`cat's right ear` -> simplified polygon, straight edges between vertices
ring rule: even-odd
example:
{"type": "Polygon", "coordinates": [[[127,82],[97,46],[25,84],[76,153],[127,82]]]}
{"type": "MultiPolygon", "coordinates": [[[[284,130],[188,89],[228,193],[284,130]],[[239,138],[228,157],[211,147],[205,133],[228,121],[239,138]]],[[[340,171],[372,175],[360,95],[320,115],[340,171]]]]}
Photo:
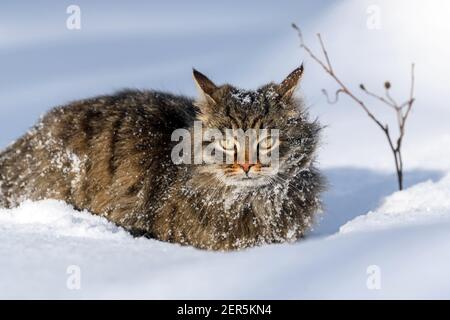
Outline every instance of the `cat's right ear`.
{"type": "Polygon", "coordinates": [[[278,92],[281,97],[286,100],[290,100],[303,75],[304,71],[304,68],[302,63],[301,66],[290,73],[286,79],[280,84],[278,88],[278,92]]]}
{"type": "Polygon", "coordinates": [[[209,104],[216,104],[216,102],[213,97],[215,92],[218,90],[218,87],[209,79],[204,75],[198,71],[194,69],[193,70],[193,77],[199,91],[201,100],[205,101],[209,104]]]}

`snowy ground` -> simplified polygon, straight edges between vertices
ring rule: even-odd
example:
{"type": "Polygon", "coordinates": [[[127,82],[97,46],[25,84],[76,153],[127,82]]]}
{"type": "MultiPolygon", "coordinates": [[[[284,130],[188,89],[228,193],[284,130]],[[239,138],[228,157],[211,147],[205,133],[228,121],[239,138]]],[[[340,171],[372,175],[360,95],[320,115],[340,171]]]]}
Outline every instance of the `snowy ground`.
{"type": "MultiPolygon", "coordinates": [[[[286,1],[276,6],[270,1],[222,2],[198,1],[194,2],[176,1],[169,3],[132,0],[126,2],[102,2],[78,0],[82,13],[82,31],[69,31],[65,28],[66,8],[71,2],[42,1],[24,4],[14,1],[1,1],[0,11],[0,149],[17,138],[51,107],[71,100],[110,92],[124,87],[153,88],[194,95],[190,69],[193,65],[219,83],[228,81],[247,88],[282,79],[304,59],[307,71],[301,88],[311,112],[326,125],[319,160],[331,186],[324,196],[325,213],[308,239],[293,245],[270,246],[233,253],[211,253],[145,239],[133,239],[123,231],[97,217],[75,211],[64,204],[51,201],[27,203],[14,210],[0,209],[0,298],[450,298],[450,191],[450,133],[448,129],[450,93],[447,89],[450,47],[448,43],[450,4],[447,0],[408,0],[286,1]],[[417,63],[417,103],[411,115],[405,142],[406,192],[396,193],[395,177],[391,175],[393,162],[383,137],[375,126],[353,105],[344,99],[334,107],[327,104],[320,90],[334,87],[322,71],[299,50],[296,36],[289,26],[294,21],[302,27],[307,41],[317,50],[314,33],[322,32],[337,70],[349,87],[357,89],[360,82],[380,93],[383,81],[390,79],[398,101],[408,93],[409,62],[417,63]],[[372,4],[379,7],[382,19],[379,31],[367,29],[367,10],[372,4]],[[67,282],[79,268],[81,275],[81,290],[69,290],[67,282]],[[371,281],[379,272],[381,289],[371,290],[371,281]]],[[[385,109],[374,104],[377,113],[385,109]]],[[[387,112],[379,114],[388,122],[387,112]]]]}
{"type": "Polygon", "coordinates": [[[49,200],[36,203],[27,202],[17,209],[0,211],[0,298],[237,298],[289,298],[450,298],[450,281],[448,274],[450,263],[450,174],[437,182],[425,182],[388,197],[378,209],[348,222],[334,235],[306,240],[292,245],[274,245],[231,253],[212,253],[146,239],[135,239],[102,218],[75,211],[63,203],[49,200]],[[70,289],[73,266],[80,270],[80,289],[75,291],[70,289]],[[377,277],[379,286],[373,287],[373,276],[377,277]]]}

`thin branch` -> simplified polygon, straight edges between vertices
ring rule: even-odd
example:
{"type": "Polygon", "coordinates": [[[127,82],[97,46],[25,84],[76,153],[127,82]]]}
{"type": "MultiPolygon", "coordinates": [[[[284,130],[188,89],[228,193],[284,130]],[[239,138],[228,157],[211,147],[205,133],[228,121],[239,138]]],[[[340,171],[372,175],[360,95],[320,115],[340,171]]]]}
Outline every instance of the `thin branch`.
{"type": "Polygon", "coordinates": [[[401,149],[403,140],[405,133],[405,125],[415,100],[414,96],[415,84],[415,72],[414,74],[415,65],[412,63],[411,72],[411,84],[409,100],[399,105],[396,101],[390,94],[390,90],[391,86],[390,82],[385,82],[385,98],[366,89],[365,85],[359,85],[363,92],[379,101],[394,110],[395,110],[399,132],[395,145],[388,125],[383,123],[374,115],[363,101],[351,92],[348,88],[338,77],[335,73],[327,50],[320,33],[317,35],[323,56],[325,57],[325,61],[321,60],[305,43],[301,30],[294,22],[292,26],[297,32],[300,42],[300,47],[304,49],[314,61],[315,61],[322,67],[325,72],[335,80],[339,87],[335,93],[335,99],[331,100],[326,89],[322,90],[327,99],[328,103],[332,104],[337,103],[341,93],[345,94],[360,106],[374,123],[382,130],[387,140],[394,157],[399,187],[401,191],[403,187],[403,163],[401,149]]]}
{"type": "Polygon", "coordinates": [[[328,53],[326,49],[320,33],[318,33],[317,36],[318,38],[323,52],[328,66],[328,68],[333,74],[333,69],[330,61],[328,53]]]}
{"type": "MultiPolygon", "coordinates": [[[[366,106],[363,101],[356,97],[343,83],[336,75],[333,70],[331,66],[327,67],[324,62],[320,60],[304,42],[302,33],[299,27],[293,23],[292,26],[297,31],[300,41],[300,46],[320,65],[321,65],[324,70],[336,81],[341,88],[342,92],[346,94],[358,104],[359,104],[370,118],[384,131],[384,126],[370,111],[366,106]]],[[[324,56],[328,56],[327,51],[322,41],[322,48],[324,56]]]]}
{"type": "Polygon", "coordinates": [[[390,85],[387,84],[390,82],[386,82],[385,85],[385,94],[388,99],[392,105],[396,107],[396,108],[400,108],[398,106],[398,103],[394,100],[390,94],[390,85]]]}
{"type": "Polygon", "coordinates": [[[321,66],[326,72],[330,72],[330,71],[324,63],[310,50],[310,48],[304,45],[303,36],[301,31],[298,26],[294,23],[292,23],[292,27],[297,31],[298,36],[300,40],[300,47],[304,49],[317,63],[321,65],[321,66]]]}
{"type": "Polygon", "coordinates": [[[404,116],[404,121],[405,123],[407,119],[412,108],[412,106],[415,101],[414,95],[415,85],[415,66],[414,62],[411,66],[411,81],[410,94],[410,98],[408,102],[408,105],[407,110],[404,116]]]}
{"type": "Polygon", "coordinates": [[[361,90],[365,92],[368,95],[376,99],[395,109],[396,107],[395,103],[388,101],[384,98],[366,89],[367,88],[363,85],[360,85],[361,90]]]}
{"type": "Polygon", "coordinates": [[[340,93],[344,93],[345,92],[341,89],[338,89],[335,93],[335,95],[334,100],[331,100],[328,93],[326,89],[322,89],[322,93],[324,94],[327,99],[327,102],[330,104],[336,104],[338,102],[340,93]]]}

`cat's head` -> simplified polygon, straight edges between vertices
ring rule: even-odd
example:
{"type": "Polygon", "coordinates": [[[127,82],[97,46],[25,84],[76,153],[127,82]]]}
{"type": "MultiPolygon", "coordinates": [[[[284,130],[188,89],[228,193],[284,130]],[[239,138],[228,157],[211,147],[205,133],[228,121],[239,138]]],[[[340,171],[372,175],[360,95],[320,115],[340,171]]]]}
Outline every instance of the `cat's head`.
{"type": "Polygon", "coordinates": [[[216,129],[222,132],[224,139],[216,142],[217,148],[224,153],[225,157],[232,155],[232,161],[227,163],[203,164],[200,168],[202,172],[212,175],[224,185],[250,188],[264,186],[270,184],[281,184],[294,176],[301,170],[308,169],[311,163],[317,143],[319,127],[316,122],[309,122],[302,101],[294,97],[294,93],[301,80],[304,70],[302,66],[293,71],[288,77],[279,84],[270,83],[255,90],[242,90],[228,84],[218,86],[200,72],[193,70],[193,76],[199,90],[199,96],[195,104],[198,108],[197,119],[201,121],[204,129],[216,129]],[[252,129],[257,132],[256,143],[251,144],[248,136],[245,143],[227,135],[231,128],[234,131],[248,132],[252,129]],[[276,156],[276,161],[267,161],[268,156],[276,156]],[[249,155],[253,149],[256,158],[249,155]],[[267,129],[263,135],[260,129],[267,129]],[[267,157],[262,161],[263,153],[267,157]]]}

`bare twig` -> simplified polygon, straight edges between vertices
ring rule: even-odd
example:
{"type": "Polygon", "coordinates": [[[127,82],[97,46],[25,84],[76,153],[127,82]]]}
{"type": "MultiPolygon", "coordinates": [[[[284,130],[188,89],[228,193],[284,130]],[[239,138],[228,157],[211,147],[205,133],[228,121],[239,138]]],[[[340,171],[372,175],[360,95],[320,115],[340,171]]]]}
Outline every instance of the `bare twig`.
{"type": "Polygon", "coordinates": [[[414,96],[415,84],[415,64],[411,65],[411,84],[409,100],[401,104],[397,103],[390,93],[391,86],[390,82],[385,82],[385,98],[366,89],[364,85],[360,85],[361,90],[370,97],[374,98],[395,111],[398,128],[398,137],[394,140],[388,125],[383,123],[372,113],[363,100],[359,98],[349,90],[347,86],[339,79],[334,70],[330,60],[329,55],[320,33],[317,35],[325,61],[321,60],[305,43],[301,30],[296,24],[291,25],[297,32],[300,42],[300,46],[307,52],[309,56],[321,66],[325,72],[335,80],[339,87],[335,94],[334,100],[330,99],[328,93],[324,88],[322,91],[326,97],[329,103],[337,103],[341,93],[346,95],[356,103],[382,131],[386,137],[390,149],[393,154],[395,163],[399,190],[403,190],[403,168],[402,145],[405,134],[405,130],[406,122],[410,113],[415,100],[414,96]]]}
{"type": "Polygon", "coordinates": [[[336,104],[338,102],[339,98],[339,94],[345,92],[341,89],[338,89],[335,93],[335,95],[334,100],[331,100],[328,93],[325,89],[322,89],[322,92],[326,97],[329,104],[336,104]]]}
{"type": "Polygon", "coordinates": [[[395,103],[392,103],[392,101],[390,101],[381,96],[374,93],[366,89],[367,88],[363,85],[360,85],[361,90],[363,91],[368,95],[374,98],[379,100],[395,110],[395,103]]]}

